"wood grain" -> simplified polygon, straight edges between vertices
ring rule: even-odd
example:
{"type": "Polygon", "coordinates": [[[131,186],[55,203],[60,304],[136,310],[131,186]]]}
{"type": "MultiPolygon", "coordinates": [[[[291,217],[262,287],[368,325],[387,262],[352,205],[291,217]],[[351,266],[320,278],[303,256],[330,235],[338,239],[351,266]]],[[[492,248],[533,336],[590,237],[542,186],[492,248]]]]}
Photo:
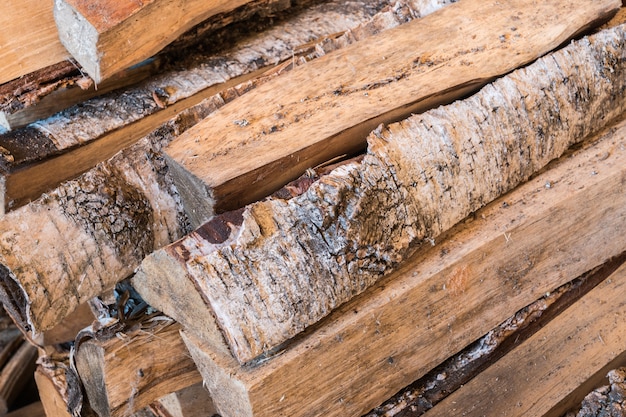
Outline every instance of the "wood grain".
{"type": "MultiPolygon", "coordinates": [[[[172,143],[166,151],[172,166],[177,164],[177,183],[183,183],[199,195],[211,194],[215,198],[218,211],[238,208],[268,195],[309,168],[343,154],[364,150],[366,135],[381,123],[393,122],[468,94],[501,75],[530,62],[566,41],[572,36],[609,17],[619,8],[619,1],[583,2],[563,0],[538,3],[528,0],[506,2],[471,0],[456,3],[425,17],[378,35],[365,42],[353,44],[291,72],[288,78],[272,81],[244,98],[230,104],[172,143]]],[[[187,212],[202,211],[189,200],[187,212]]],[[[203,220],[207,220],[211,213],[206,213],[203,220]]]]}
{"type": "Polygon", "coordinates": [[[247,206],[236,219],[229,220],[224,239],[214,239],[203,225],[181,240],[147,257],[133,280],[144,299],[185,325],[186,315],[193,315],[191,329],[209,341],[216,334],[211,329],[218,325],[236,358],[243,363],[273,350],[393,270],[419,245],[427,244],[472,212],[523,182],[571,146],[622,114],[625,110],[624,89],[626,66],[624,27],[620,26],[581,40],[491,84],[473,96],[374,131],[369,137],[369,152],[361,162],[344,165],[313,184],[304,194],[288,201],[276,197],[247,206]],[[167,297],[190,301],[194,309],[170,302],[167,297]],[[603,63],[614,63],[608,71],[603,63]]]}
{"type": "Polygon", "coordinates": [[[568,406],[581,401],[586,392],[579,391],[576,399],[569,396],[582,385],[586,385],[591,378],[597,384],[606,376],[606,372],[614,367],[623,366],[626,362],[626,329],[622,324],[626,318],[626,304],[622,296],[626,288],[626,266],[622,266],[606,280],[530,338],[428,412],[424,417],[449,416],[462,414],[467,417],[488,415],[525,416],[559,416],[568,411],[568,406]]]}
{"type": "Polygon", "coordinates": [[[599,141],[560,160],[538,176],[490,204],[456,227],[432,247],[425,246],[399,270],[338,310],[272,357],[253,366],[242,366],[231,356],[213,348],[187,331],[183,331],[184,339],[201,372],[221,416],[358,416],[368,411],[539,297],[622,252],[625,246],[626,226],[626,150],[622,145],[626,135],[626,121],[607,131],[599,141]]]}

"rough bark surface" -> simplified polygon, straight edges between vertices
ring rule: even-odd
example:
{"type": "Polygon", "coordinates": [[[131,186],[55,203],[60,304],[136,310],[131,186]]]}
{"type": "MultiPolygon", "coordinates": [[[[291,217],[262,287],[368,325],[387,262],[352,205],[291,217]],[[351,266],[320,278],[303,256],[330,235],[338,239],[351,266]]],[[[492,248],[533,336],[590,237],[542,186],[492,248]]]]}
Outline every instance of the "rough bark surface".
{"type": "Polygon", "coordinates": [[[274,349],[391,271],[420,244],[434,241],[442,232],[485,204],[524,181],[571,146],[604,126],[625,111],[624,90],[626,86],[625,26],[618,26],[573,43],[487,86],[474,96],[377,130],[370,135],[368,153],[362,162],[343,166],[313,185],[302,195],[288,201],[272,200],[252,204],[243,212],[241,225],[230,223],[230,236],[223,242],[213,243],[203,235],[202,228],[145,260],[143,270],[150,269],[150,276],[144,280],[157,286],[171,278],[158,272],[159,259],[168,258],[183,273],[175,279],[190,280],[199,291],[209,309],[206,314],[208,321],[214,315],[235,357],[243,363],[274,349]]]}
{"type": "Polygon", "coordinates": [[[610,371],[607,376],[609,384],[596,389],[586,396],[582,403],[581,409],[576,413],[569,414],[565,417],[622,417],[626,416],[626,368],[619,368],[610,371]]]}

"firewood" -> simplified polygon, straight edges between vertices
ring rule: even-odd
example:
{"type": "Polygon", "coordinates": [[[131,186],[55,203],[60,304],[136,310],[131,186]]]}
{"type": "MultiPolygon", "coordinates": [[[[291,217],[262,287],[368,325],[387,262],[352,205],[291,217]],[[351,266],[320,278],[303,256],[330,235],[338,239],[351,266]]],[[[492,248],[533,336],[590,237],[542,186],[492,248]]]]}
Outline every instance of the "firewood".
{"type": "Polygon", "coordinates": [[[121,70],[136,64],[152,56],[185,32],[210,17],[228,12],[251,3],[258,7],[272,7],[279,10],[286,8],[285,4],[290,5],[291,1],[259,0],[215,1],[185,0],[181,3],[172,3],[167,1],[155,0],[144,2],[100,0],[97,7],[80,0],[55,0],[54,15],[59,31],[59,36],[62,43],[90,76],[97,83],[121,70]]]}
{"type": "MultiPolygon", "coordinates": [[[[309,168],[332,158],[364,149],[366,135],[379,124],[400,120],[409,115],[464,96],[501,75],[530,62],[616,12],[620,1],[588,1],[583,3],[564,0],[544,2],[539,6],[526,0],[504,3],[472,0],[453,4],[425,17],[352,45],[292,71],[286,79],[276,79],[215,113],[172,143],[166,151],[179,187],[193,190],[193,195],[211,195],[219,211],[234,209],[268,195],[309,168]]],[[[185,201],[189,213],[197,212],[198,219],[192,218],[196,228],[213,214],[194,205],[195,199],[185,201]]]]}
{"type": "Polygon", "coordinates": [[[32,345],[22,339],[21,345],[14,353],[6,364],[5,363],[0,374],[0,415],[5,415],[24,387],[32,376],[36,366],[35,361],[37,357],[37,349],[32,345]]]}
{"type": "MultiPolygon", "coordinates": [[[[316,41],[310,49],[300,46],[336,33],[347,30],[370,18],[385,2],[372,0],[347,3],[335,0],[319,6],[308,8],[286,19],[263,33],[239,41],[229,49],[219,54],[196,54],[185,63],[180,63],[185,69],[171,71],[152,78],[137,87],[91,100],[48,119],[39,121],[30,127],[1,136],[0,168],[4,173],[4,204],[0,207],[15,208],[39,197],[41,193],[57,186],[61,181],[73,178],[149,132],[182,110],[216,94],[228,95],[231,88],[252,78],[258,77],[264,72],[280,72],[280,68],[271,69],[272,65],[285,61],[294,63],[294,50],[308,59],[314,58],[311,48],[323,53],[324,49],[316,41]],[[264,71],[258,67],[271,68],[264,71]]],[[[385,19],[387,26],[426,12],[404,5],[384,14],[394,16],[399,20],[385,19]]],[[[441,7],[450,0],[439,0],[431,8],[441,7]]],[[[378,23],[377,30],[383,30],[385,26],[378,23]]],[[[329,42],[324,42],[325,47],[330,47],[329,42]]]]}
{"type": "Polygon", "coordinates": [[[88,329],[78,334],[75,357],[76,366],[90,404],[100,417],[125,416],[144,408],[166,395],[201,382],[201,378],[182,341],[179,332],[180,326],[167,317],[155,316],[134,324],[117,323],[98,329],[88,329]]]}
{"type": "Polygon", "coordinates": [[[193,417],[202,416],[211,417],[217,414],[207,390],[199,383],[167,395],[149,406],[161,417],[193,417]]]}
{"type": "Polygon", "coordinates": [[[295,416],[313,415],[336,416],[361,415],[475,340],[523,307],[566,282],[623,252],[626,242],[626,191],[623,179],[626,174],[626,149],[621,145],[626,138],[626,120],[589,145],[559,160],[537,176],[479,211],[449,232],[434,246],[425,246],[400,269],[330,315],[319,325],[295,339],[274,355],[243,367],[229,354],[196,337],[189,329],[183,330],[183,338],[202,375],[221,417],[268,416],[284,415],[295,416]]]}
{"type": "Polygon", "coordinates": [[[462,412],[464,416],[505,415],[510,416],[562,416],[574,403],[580,403],[584,394],[601,381],[609,370],[624,363],[626,359],[626,350],[623,342],[626,335],[626,327],[620,325],[626,316],[626,309],[622,295],[626,287],[626,264],[571,307],[518,347],[424,415],[428,417],[458,415],[462,412]]]}
{"type": "Polygon", "coordinates": [[[217,239],[203,226],[185,238],[147,257],[133,282],[146,301],[183,324],[200,322],[209,333],[196,332],[210,341],[219,325],[235,357],[243,363],[274,349],[394,269],[419,243],[430,242],[463,218],[525,180],[563,152],[621,114],[626,107],[624,94],[626,66],[623,25],[576,42],[491,84],[472,97],[380,129],[369,136],[369,151],[364,161],[339,168],[310,187],[304,194],[289,201],[274,199],[253,204],[226,222],[225,232],[217,239]]]}
{"type": "MultiPolygon", "coordinates": [[[[46,417],[42,402],[38,401],[8,413],[5,417],[46,417]]],[[[55,415],[59,417],[64,417],[61,415],[55,415]]]]}
{"type": "Polygon", "coordinates": [[[0,43],[2,47],[0,51],[0,84],[29,73],[68,59],[70,55],[59,40],[54,21],[51,5],[43,4],[37,0],[5,0],[0,3],[0,43]]]}

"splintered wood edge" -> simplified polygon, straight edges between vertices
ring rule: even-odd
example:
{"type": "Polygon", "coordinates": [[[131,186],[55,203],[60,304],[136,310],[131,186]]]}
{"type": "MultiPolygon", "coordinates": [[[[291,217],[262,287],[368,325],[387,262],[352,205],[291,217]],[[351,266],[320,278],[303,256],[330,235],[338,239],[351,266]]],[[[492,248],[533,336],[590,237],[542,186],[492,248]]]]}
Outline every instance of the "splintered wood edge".
{"type": "Polygon", "coordinates": [[[365,413],[485,333],[515,312],[545,293],[599,265],[623,251],[626,224],[614,222],[614,210],[623,209],[624,166],[625,152],[620,143],[626,131],[626,121],[605,133],[602,140],[560,160],[534,179],[477,212],[474,220],[457,226],[434,247],[419,253],[400,270],[340,308],[274,356],[253,366],[240,366],[232,356],[218,352],[189,332],[183,330],[183,337],[203,376],[217,408],[226,414],[232,410],[234,415],[262,417],[279,415],[302,416],[312,412],[332,416],[365,413]],[[585,213],[594,208],[601,195],[611,200],[611,206],[589,217],[585,213]],[[555,246],[540,234],[541,230],[567,247],[550,254],[546,248],[555,246]],[[506,277],[516,270],[522,270],[526,279],[514,280],[506,277]],[[476,291],[489,295],[491,301],[474,299],[476,291]],[[568,212],[583,206],[587,202],[587,210],[575,216],[568,212]],[[483,266],[490,253],[499,259],[483,266]],[[464,278],[456,285],[450,285],[460,273],[464,278]],[[507,303],[493,302],[495,297],[506,297],[507,303]],[[438,340],[446,345],[445,349],[434,349],[438,340]],[[309,401],[311,390],[316,392],[315,401],[309,401]],[[509,253],[526,255],[509,259],[509,253]],[[465,313],[451,306],[465,306],[465,313]],[[587,252],[585,258],[571,255],[587,252]],[[571,231],[572,226],[582,228],[577,232],[571,231]],[[408,323],[406,313],[413,317],[408,323]],[[481,281],[477,286],[469,281],[481,281]],[[488,292],[487,285],[496,289],[488,292]],[[304,380],[297,376],[307,374],[304,380]],[[350,390],[356,384],[359,390],[350,390]]]}

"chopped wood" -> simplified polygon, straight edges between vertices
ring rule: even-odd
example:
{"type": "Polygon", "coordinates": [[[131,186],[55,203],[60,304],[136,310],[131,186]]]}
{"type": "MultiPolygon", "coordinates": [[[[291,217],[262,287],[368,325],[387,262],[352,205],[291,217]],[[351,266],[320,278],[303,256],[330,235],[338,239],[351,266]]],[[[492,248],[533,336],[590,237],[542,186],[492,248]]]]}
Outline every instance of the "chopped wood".
{"type": "Polygon", "coordinates": [[[52,12],[52,5],[38,0],[5,0],[0,3],[0,50],[0,84],[40,69],[67,60],[70,56],[59,40],[52,12]]]}
{"type": "Polygon", "coordinates": [[[80,305],[66,317],[59,324],[48,331],[44,332],[43,337],[42,345],[55,345],[74,341],[75,338],[79,331],[92,324],[96,318],[87,302],[80,305]]]}
{"type": "Polygon", "coordinates": [[[69,352],[63,351],[61,352],[54,352],[50,355],[44,355],[40,356],[37,362],[37,368],[34,375],[40,398],[47,416],[62,417],[70,417],[78,415],[85,417],[91,417],[95,415],[86,407],[83,408],[83,399],[81,390],[78,381],[70,367],[69,352]]]}
{"type": "MultiPolygon", "coordinates": [[[[354,27],[368,19],[387,2],[380,0],[372,0],[347,3],[335,0],[299,12],[260,34],[241,39],[229,49],[219,54],[195,54],[182,64],[185,69],[175,69],[153,78],[134,88],[93,99],[46,120],[42,120],[25,129],[0,136],[0,143],[3,149],[0,167],[4,172],[5,203],[0,207],[15,208],[39,197],[41,193],[57,186],[61,181],[73,178],[149,132],[184,109],[218,93],[227,97],[229,88],[261,74],[260,67],[267,67],[285,61],[292,62],[295,50],[304,49],[301,53],[312,59],[310,51],[301,45],[354,27]],[[35,163],[60,153],[64,154],[41,163],[35,163]],[[159,107],[155,97],[161,97],[163,108],[159,107]],[[72,154],[66,151],[79,146],[72,154]],[[99,143],[84,147],[97,139],[99,143]]],[[[399,18],[427,13],[404,6],[397,10],[399,18]]],[[[431,8],[441,7],[450,0],[439,0],[431,8]]]]}
{"type": "Polygon", "coordinates": [[[475,210],[524,181],[570,147],[623,113],[626,108],[624,96],[626,64],[624,26],[619,26],[580,40],[491,84],[472,97],[380,129],[369,136],[369,150],[362,162],[342,166],[310,187],[304,194],[289,201],[274,199],[253,204],[230,219],[222,239],[214,239],[203,226],[181,240],[147,257],[132,281],[146,301],[182,323],[203,323],[188,328],[208,340],[216,336],[213,329],[219,326],[234,356],[242,363],[273,350],[393,270],[420,244],[430,242],[475,210]]]}
{"type": "Polygon", "coordinates": [[[208,417],[215,416],[217,413],[207,390],[199,383],[167,395],[163,397],[149,407],[160,417],[193,417],[204,416],[208,417]]]}
{"type": "MultiPolygon", "coordinates": [[[[40,400],[18,409],[9,413],[4,417],[46,417],[43,405],[40,400]]],[[[54,417],[64,417],[58,414],[54,417]]]]}
{"type": "MultiPolygon", "coordinates": [[[[172,143],[166,151],[179,187],[193,190],[193,194],[213,197],[218,210],[231,210],[265,197],[309,168],[340,155],[365,149],[367,134],[381,123],[393,122],[435,106],[464,96],[501,75],[530,62],[615,13],[620,5],[618,0],[577,2],[570,0],[554,0],[537,5],[529,0],[506,2],[470,0],[453,4],[423,18],[384,32],[364,42],[358,42],[290,72],[288,78],[275,80],[221,109],[172,143]]],[[[195,198],[185,202],[189,213],[203,213],[206,208],[194,206],[195,198]]],[[[213,214],[209,211],[193,224],[197,227],[213,214]]]]}
{"type": "Polygon", "coordinates": [[[179,332],[180,326],[165,316],[156,316],[142,320],[136,324],[125,324],[118,322],[99,329],[87,329],[78,335],[75,356],[76,366],[90,404],[100,417],[126,416],[146,407],[166,395],[201,382],[201,378],[182,341],[179,332]]]}
{"type": "Polygon", "coordinates": [[[514,416],[560,416],[567,411],[573,403],[580,403],[584,394],[579,392],[586,386],[587,391],[605,377],[608,370],[623,364],[626,359],[624,340],[626,336],[626,327],[615,324],[623,323],[626,316],[626,305],[622,296],[626,286],[626,266],[622,266],[606,280],[530,338],[427,413],[427,417],[457,415],[461,413],[465,416],[501,415],[514,416]]]}
{"type": "Polygon", "coordinates": [[[291,1],[261,0],[214,1],[194,0],[185,0],[176,3],[160,0],[152,0],[144,2],[100,0],[97,8],[82,0],[56,0],[54,6],[54,14],[61,42],[89,75],[97,83],[126,68],[136,64],[154,55],[185,32],[210,17],[229,12],[249,3],[254,3],[256,8],[271,7],[278,9],[285,8],[285,4],[290,5],[291,1]]]}
{"type": "Polygon", "coordinates": [[[37,349],[32,345],[23,339],[21,345],[17,350],[3,367],[0,373],[0,415],[5,415],[24,387],[31,378],[36,367],[37,349]]]}
{"type": "Polygon", "coordinates": [[[310,415],[339,416],[363,414],[483,335],[532,301],[622,252],[626,244],[626,149],[622,145],[626,137],[626,120],[588,146],[551,164],[550,168],[477,212],[465,222],[459,224],[432,246],[425,246],[404,264],[399,271],[383,279],[363,294],[340,307],[321,323],[298,337],[274,356],[243,367],[229,354],[196,337],[190,329],[182,330],[183,338],[202,375],[221,417],[243,416],[310,415]]]}
{"type": "Polygon", "coordinates": [[[626,375],[626,368],[622,367],[621,368],[612,370],[608,372],[607,377],[609,385],[605,385],[594,390],[585,397],[578,413],[569,413],[564,417],[594,417],[599,415],[614,416],[623,416],[626,409],[626,375]]]}

